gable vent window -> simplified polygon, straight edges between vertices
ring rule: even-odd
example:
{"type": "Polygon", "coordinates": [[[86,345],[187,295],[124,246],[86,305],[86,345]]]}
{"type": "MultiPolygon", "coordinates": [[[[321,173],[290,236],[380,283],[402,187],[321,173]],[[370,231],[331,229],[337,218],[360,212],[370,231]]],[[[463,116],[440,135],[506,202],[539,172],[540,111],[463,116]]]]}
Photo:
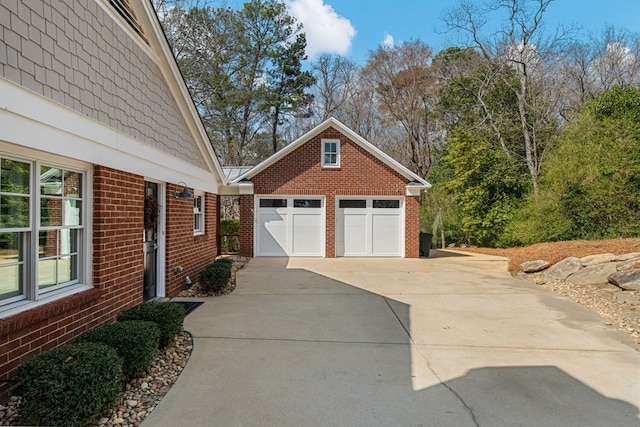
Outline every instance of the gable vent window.
{"type": "Polygon", "coordinates": [[[109,0],[109,2],[112,6],[131,28],[148,44],[148,41],[143,33],[142,28],[133,10],[130,5],[130,0],[109,0]]]}

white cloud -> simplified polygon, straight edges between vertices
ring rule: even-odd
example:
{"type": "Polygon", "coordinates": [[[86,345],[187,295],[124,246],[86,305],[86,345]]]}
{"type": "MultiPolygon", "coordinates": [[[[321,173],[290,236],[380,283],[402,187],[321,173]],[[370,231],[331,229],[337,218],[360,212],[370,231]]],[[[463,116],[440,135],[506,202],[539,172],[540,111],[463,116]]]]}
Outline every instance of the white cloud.
{"type": "Polygon", "coordinates": [[[384,47],[389,48],[393,48],[394,46],[395,45],[393,36],[387,33],[384,34],[383,42],[382,43],[384,47]]]}
{"type": "Polygon", "coordinates": [[[324,4],[324,0],[284,0],[290,14],[303,24],[303,30],[306,34],[307,42],[307,46],[306,53],[310,59],[314,59],[318,54],[325,53],[336,53],[341,55],[345,55],[349,52],[351,45],[351,40],[355,36],[356,31],[348,19],[337,14],[330,5],[324,4]]]}

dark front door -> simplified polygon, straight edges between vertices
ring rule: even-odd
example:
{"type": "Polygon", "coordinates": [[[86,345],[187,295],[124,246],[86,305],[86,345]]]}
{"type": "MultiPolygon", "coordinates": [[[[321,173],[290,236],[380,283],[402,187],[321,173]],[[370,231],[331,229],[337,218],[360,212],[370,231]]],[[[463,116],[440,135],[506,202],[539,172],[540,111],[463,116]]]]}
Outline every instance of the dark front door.
{"type": "Polygon", "coordinates": [[[145,203],[144,218],[145,226],[144,237],[144,286],[143,295],[144,301],[151,300],[157,296],[157,261],[159,205],[158,200],[158,184],[150,182],[145,182],[145,203]]]}

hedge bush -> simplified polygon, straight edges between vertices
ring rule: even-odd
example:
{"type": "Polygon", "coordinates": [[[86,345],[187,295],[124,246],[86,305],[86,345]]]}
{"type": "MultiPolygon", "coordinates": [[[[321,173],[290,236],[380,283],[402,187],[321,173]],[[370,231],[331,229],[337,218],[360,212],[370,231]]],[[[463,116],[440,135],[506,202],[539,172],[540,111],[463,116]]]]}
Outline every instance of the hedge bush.
{"type": "Polygon", "coordinates": [[[21,422],[30,425],[67,426],[85,426],[109,408],[113,406],[119,397],[123,385],[122,359],[113,348],[101,343],[91,343],[87,342],[69,345],[46,351],[24,362],[18,369],[18,376],[26,381],[17,392],[22,398],[20,405],[21,422]]]}
{"type": "Polygon", "coordinates": [[[158,325],[160,332],[159,348],[164,348],[182,331],[183,323],[186,313],[184,307],[179,304],[171,302],[150,302],[137,305],[118,314],[117,321],[140,320],[154,322],[158,325]]]}
{"type": "Polygon", "coordinates": [[[131,379],[143,373],[151,364],[158,350],[160,337],[160,329],[156,323],[142,320],[130,320],[104,325],[85,332],[76,338],[74,342],[99,342],[113,347],[123,359],[123,373],[127,379],[131,379]]]}
{"type": "Polygon", "coordinates": [[[227,285],[231,277],[231,269],[233,261],[223,258],[208,265],[200,274],[200,287],[207,292],[218,292],[224,289],[227,285]]]}

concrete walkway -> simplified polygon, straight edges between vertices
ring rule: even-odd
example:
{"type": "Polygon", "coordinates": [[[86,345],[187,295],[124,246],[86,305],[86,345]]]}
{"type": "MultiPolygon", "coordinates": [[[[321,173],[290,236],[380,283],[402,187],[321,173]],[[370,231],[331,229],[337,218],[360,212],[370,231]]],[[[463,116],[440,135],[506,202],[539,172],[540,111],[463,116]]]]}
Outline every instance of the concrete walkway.
{"type": "Polygon", "coordinates": [[[640,426],[640,355],[592,312],[530,283],[507,275],[505,259],[436,250],[429,259],[254,259],[237,275],[237,290],[225,297],[210,298],[186,318],[185,327],[194,337],[194,351],[181,377],[142,426],[186,426],[618,426],[640,426]]]}

